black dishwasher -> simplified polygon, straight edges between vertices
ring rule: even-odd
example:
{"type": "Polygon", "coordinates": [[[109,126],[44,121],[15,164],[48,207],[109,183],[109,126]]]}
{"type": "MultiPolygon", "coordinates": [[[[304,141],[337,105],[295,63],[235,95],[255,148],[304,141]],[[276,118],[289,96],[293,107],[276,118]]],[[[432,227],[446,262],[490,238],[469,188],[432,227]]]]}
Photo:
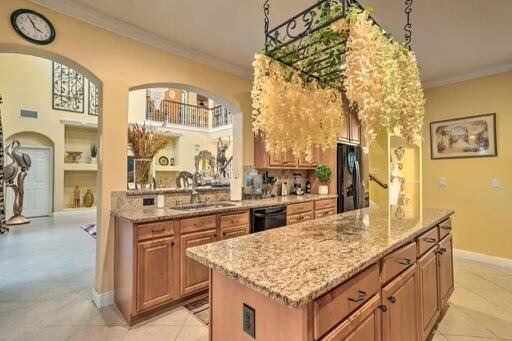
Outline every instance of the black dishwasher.
{"type": "Polygon", "coordinates": [[[268,207],[258,208],[251,210],[251,233],[254,233],[278,227],[286,225],[286,206],[272,206],[268,207]]]}

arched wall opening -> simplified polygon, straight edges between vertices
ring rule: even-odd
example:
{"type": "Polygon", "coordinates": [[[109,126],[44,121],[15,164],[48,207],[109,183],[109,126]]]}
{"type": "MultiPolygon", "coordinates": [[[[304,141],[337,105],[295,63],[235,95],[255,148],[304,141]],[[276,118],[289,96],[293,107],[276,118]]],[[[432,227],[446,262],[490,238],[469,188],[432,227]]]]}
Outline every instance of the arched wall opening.
{"type": "MultiPolygon", "coordinates": [[[[132,87],[128,90],[132,93],[139,90],[158,88],[179,89],[198,94],[204,96],[225,108],[232,114],[232,121],[231,125],[232,135],[231,133],[232,139],[230,142],[232,147],[232,172],[231,177],[240,179],[243,175],[243,115],[241,109],[230,101],[225,98],[205,89],[195,86],[187,84],[172,82],[160,82],[156,83],[149,83],[132,87]]],[[[212,136],[222,137],[222,131],[218,130],[212,132],[212,136]]],[[[129,108],[133,105],[129,104],[129,108]]]]}

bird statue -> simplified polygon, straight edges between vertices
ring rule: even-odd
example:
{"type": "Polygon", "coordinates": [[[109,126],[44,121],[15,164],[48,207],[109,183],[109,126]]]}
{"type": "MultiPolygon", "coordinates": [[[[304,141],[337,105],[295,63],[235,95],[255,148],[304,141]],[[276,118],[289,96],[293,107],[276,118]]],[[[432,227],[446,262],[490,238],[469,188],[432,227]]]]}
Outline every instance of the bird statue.
{"type": "Polygon", "coordinates": [[[18,173],[19,169],[19,167],[17,163],[12,156],[13,144],[15,143],[10,143],[7,147],[5,151],[5,154],[9,156],[11,158],[12,162],[5,166],[4,169],[4,180],[7,184],[8,186],[14,184],[14,180],[16,177],[18,173]]]}
{"type": "Polygon", "coordinates": [[[30,156],[26,153],[20,151],[19,149],[21,146],[20,141],[16,140],[12,142],[13,148],[11,155],[11,156],[18,164],[21,168],[23,171],[23,169],[27,170],[30,168],[31,164],[31,160],[30,156]]]}

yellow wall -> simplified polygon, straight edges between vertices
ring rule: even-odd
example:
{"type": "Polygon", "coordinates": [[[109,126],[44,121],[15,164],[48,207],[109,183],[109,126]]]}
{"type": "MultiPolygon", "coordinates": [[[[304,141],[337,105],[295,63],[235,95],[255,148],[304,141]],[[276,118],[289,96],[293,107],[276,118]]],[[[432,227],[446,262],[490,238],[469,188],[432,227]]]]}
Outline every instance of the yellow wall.
{"type": "MultiPolygon", "coordinates": [[[[63,166],[66,153],[65,136],[65,127],[61,120],[70,120],[84,122],[97,123],[97,118],[86,113],[74,113],[52,109],[52,62],[47,59],[26,55],[5,53],[0,55],[0,87],[4,100],[2,112],[4,135],[8,140],[12,135],[24,132],[35,132],[47,137],[52,143],[54,177],[53,182],[53,211],[61,211],[66,205],[64,194],[64,173],[63,166]],[[20,117],[20,109],[35,110],[39,115],[37,119],[20,117]]],[[[74,144],[70,150],[84,151],[81,162],[89,162],[89,146],[83,146],[76,149],[74,144]]],[[[26,133],[21,144],[27,146],[42,145],[36,140],[28,138],[26,133]]],[[[91,144],[96,144],[96,132],[92,131],[91,144]]]]}
{"type": "MultiPolygon", "coordinates": [[[[111,290],[113,286],[113,230],[110,217],[110,191],[125,189],[127,151],[126,146],[128,118],[128,90],[139,85],[170,82],[192,85],[218,95],[234,104],[247,116],[250,112],[250,81],[229,74],[146,45],[85,23],[22,0],[0,1],[0,13],[5,13],[4,20],[0,20],[0,52],[22,52],[55,58],[67,64],[75,63],[82,67],[79,71],[88,74],[89,78],[97,77],[102,83],[102,114],[99,119],[98,185],[101,191],[97,197],[99,207],[96,264],[96,289],[101,293],[111,290]],[[11,27],[5,16],[19,8],[28,8],[36,10],[48,17],[56,27],[57,37],[53,43],[47,46],[36,46],[20,38],[11,27]]],[[[252,144],[252,135],[243,134],[243,149],[252,144]]]]}
{"type": "Polygon", "coordinates": [[[512,205],[512,72],[500,74],[426,90],[427,108],[423,163],[424,207],[449,208],[455,210],[454,223],[454,242],[456,248],[502,257],[512,258],[512,205]],[[473,115],[482,113],[496,113],[497,121],[498,157],[443,160],[430,160],[429,122],[439,120],[473,115]],[[490,186],[493,178],[500,178],[503,186],[497,189],[490,186]],[[438,183],[439,177],[447,177],[447,187],[440,187],[438,183]]]}

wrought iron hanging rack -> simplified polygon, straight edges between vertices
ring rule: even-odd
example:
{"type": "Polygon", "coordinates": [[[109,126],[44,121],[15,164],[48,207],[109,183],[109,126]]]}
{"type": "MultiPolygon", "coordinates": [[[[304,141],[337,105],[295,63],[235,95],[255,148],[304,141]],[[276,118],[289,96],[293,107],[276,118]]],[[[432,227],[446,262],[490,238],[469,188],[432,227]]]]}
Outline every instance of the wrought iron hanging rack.
{"type": "MultiPolygon", "coordinates": [[[[274,28],[269,29],[270,0],[266,0],[263,5],[265,42],[264,54],[295,70],[305,79],[314,79],[322,86],[342,90],[343,74],[345,66],[346,44],[346,37],[329,29],[330,25],[345,17],[350,6],[357,6],[363,10],[363,6],[356,0],[319,0],[314,4],[274,28]]],[[[412,0],[406,0],[406,6],[407,24],[405,28],[406,32],[406,41],[409,47],[411,36],[409,16],[411,11],[412,0]]],[[[370,17],[373,22],[380,27],[376,21],[370,17]]]]}

